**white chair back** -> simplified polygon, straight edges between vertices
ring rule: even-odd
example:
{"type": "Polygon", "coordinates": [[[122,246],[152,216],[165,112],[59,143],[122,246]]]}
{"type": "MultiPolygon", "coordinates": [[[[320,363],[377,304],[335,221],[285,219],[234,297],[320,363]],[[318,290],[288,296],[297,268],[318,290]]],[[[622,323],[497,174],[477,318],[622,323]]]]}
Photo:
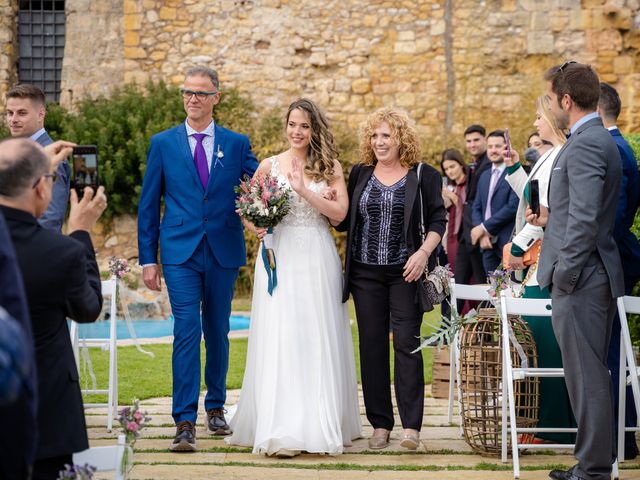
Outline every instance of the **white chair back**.
{"type": "Polygon", "coordinates": [[[122,473],[120,467],[125,449],[129,447],[125,444],[125,435],[119,435],[117,445],[107,446],[92,447],[84,451],[73,454],[73,464],[83,466],[87,464],[96,468],[98,472],[107,471],[116,471],[115,479],[119,480],[123,479],[122,473]]]}

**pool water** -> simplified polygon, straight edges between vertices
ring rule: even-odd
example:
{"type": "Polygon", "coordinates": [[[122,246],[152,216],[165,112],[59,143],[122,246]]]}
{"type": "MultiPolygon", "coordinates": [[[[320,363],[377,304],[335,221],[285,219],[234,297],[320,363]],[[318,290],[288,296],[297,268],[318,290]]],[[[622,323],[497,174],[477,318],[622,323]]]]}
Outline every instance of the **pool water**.
{"type": "MultiPolygon", "coordinates": [[[[136,336],[139,338],[156,338],[169,336],[173,335],[174,320],[172,316],[170,319],[164,320],[142,319],[132,321],[136,336]]],[[[97,321],[99,322],[84,324],[79,324],[79,334],[80,338],[109,338],[110,321],[97,321]]],[[[230,317],[230,327],[231,331],[249,329],[249,316],[234,315],[230,317]]],[[[116,327],[118,339],[131,339],[129,331],[124,320],[118,319],[116,327]]]]}

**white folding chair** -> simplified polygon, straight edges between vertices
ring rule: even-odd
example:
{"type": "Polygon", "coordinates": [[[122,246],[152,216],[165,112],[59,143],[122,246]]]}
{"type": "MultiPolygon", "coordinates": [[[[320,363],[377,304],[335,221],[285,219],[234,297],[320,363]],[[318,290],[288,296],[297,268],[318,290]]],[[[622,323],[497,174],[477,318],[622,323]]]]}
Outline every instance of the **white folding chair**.
{"type": "MultiPolygon", "coordinates": [[[[578,428],[539,427],[518,428],[516,420],[514,386],[514,380],[522,380],[528,377],[564,377],[564,368],[513,368],[511,359],[510,350],[511,343],[508,318],[508,314],[543,317],[549,317],[549,322],[552,312],[552,303],[550,299],[537,299],[515,298],[509,293],[502,291],[500,298],[500,312],[503,341],[503,389],[506,382],[508,395],[503,394],[502,435],[502,460],[505,464],[507,460],[507,431],[510,430],[511,436],[513,467],[515,480],[520,478],[519,455],[519,449],[574,449],[575,444],[520,444],[518,438],[520,433],[552,432],[563,433],[576,433],[578,428]],[[509,415],[509,426],[507,422],[507,406],[509,415]]],[[[614,479],[620,478],[617,459],[613,466],[613,475],[614,479]]],[[[628,339],[628,327],[626,337],[628,339]]]]}
{"type": "MultiPolygon", "coordinates": [[[[457,304],[457,300],[488,301],[492,298],[489,293],[489,285],[473,285],[459,284],[455,283],[455,279],[451,278],[449,282],[451,305],[451,311],[453,315],[458,315],[457,304]]],[[[457,379],[457,384],[458,402],[461,397],[460,385],[459,356],[459,332],[457,332],[452,345],[450,345],[450,365],[448,411],[448,422],[452,424],[453,416],[454,390],[457,379]]],[[[458,403],[460,414],[460,403],[458,403]]],[[[462,425],[460,429],[462,433],[462,425]]]]}
{"type": "MultiPolygon", "coordinates": [[[[116,470],[115,480],[124,480],[120,467],[125,449],[132,449],[125,442],[125,435],[119,435],[117,445],[111,446],[92,447],[84,451],[73,454],[73,464],[83,466],[87,464],[96,468],[98,472],[116,470]]],[[[131,456],[132,450],[129,451],[131,456]]]]}
{"type": "Polygon", "coordinates": [[[627,318],[627,314],[640,314],[640,297],[626,296],[617,298],[617,305],[621,328],[620,337],[620,358],[619,371],[618,436],[618,462],[625,462],[624,453],[625,455],[624,437],[625,432],[640,431],[639,427],[625,427],[626,387],[630,383],[632,387],[633,394],[636,411],[640,415],[640,386],[638,378],[640,371],[637,367],[631,341],[627,318]]]}
{"type": "Polygon", "coordinates": [[[109,350],[109,380],[107,389],[100,389],[94,388],[86,389],[82,389],[82,394],[107,394],[108,399],[106,403],[84,403],[85,408],[98,407],[107,407],[107,430],[112,431],[113,421],[117,414],[118,406],[117,351],[117,303],[117,282],[113,279],[102,281],[102,296],[110,298],[110,316],[109,320],[110,324],[110,334],[108,339],[98,338],[80,338],[78,326],[77,322],[71,321],[70,335],[77,366],[80,368],[80,348],[96,347],[105,350],[109,350]]]}

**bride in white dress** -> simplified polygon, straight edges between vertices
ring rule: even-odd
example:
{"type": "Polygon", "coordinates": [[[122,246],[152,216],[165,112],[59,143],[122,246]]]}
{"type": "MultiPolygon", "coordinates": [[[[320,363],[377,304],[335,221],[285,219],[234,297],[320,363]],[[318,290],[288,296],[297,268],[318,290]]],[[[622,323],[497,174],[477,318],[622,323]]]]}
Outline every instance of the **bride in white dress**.
{"type": "MultiPolygon", "coordinates": [[[[347,213],[348,203],[344,178],[324,115],[312,101],[300,99],[289,106],[286,131],[290,149],[261,163],[256,175],[270,171],[293,189],[291,210],[273,232],[273,246],[277,263],[277,285],[271,297],[267,290],[268,279],[262,262],[256,262],[247,360],[240,400],[230,425],[234,433],[224,441],[231,444],[253,447],[253,453],[290,457],[301,452],[338,454],[361,434],[353,347],[347,308],[342,302],[342,268],[328,222],[339,223],[347,213]]],[[[248,226],[262,237],[265,231],[248,226]]]]}

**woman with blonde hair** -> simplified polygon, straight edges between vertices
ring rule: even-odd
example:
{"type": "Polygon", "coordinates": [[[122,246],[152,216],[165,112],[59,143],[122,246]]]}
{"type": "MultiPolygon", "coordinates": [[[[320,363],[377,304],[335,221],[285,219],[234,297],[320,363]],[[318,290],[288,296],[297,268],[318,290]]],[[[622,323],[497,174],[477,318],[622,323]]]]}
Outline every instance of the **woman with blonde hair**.
{"type": "Polygon", "coordinates": [[[415,450],[419,445],[424,403],[424,379],[422,354],[413,352],[418,346],[423,313],[416,303],[417,283],[426,266],[435,267],[435,259],[432,253],[440,242],[445,229],[446,215],[441,193],[441,177],[435,169],[420,162],[421,151],[418,137],[406,114],[394,108],[382,108],[368,117],[361,131],[361,162],[351,170],[348,187],[349,211],[346,218],[336,228],[341,231],[348,231],[346,253],[343,301],[347,301],[349,293],[353,295],[358,323],[363,395],[367,417],[374,429],[368,445],[373,450],[387,447],[394,420],[390,385],[389,338],[390,325],[393,333],[394,361],[394,381],[398,410],[403,429],[400,446],[415,450]],[[420,217],[422,211],[426,236],[420,234],[420,217]]]}
{"type": "MultiPolygon", "coordinates": [[[[526,268],[523,262],[524,254],[538,241],[543,241],[544,231],[541,227],[526,223],[525,213],[530,204],[530,184],[536,179],[539,187],[539,204],[548,208],[548,189],[550,176],[555,158],[566,141],[566,135],[558,126],[549,109],[549,99],[545,96],[540,96],[536,101],[536,119],[534,124],[542,140],[552,143],[553,147],[540,157],[527,176],[519,161],[519,154],[514,150],[510,150],[511,156],[505,156],[508,172],[507,181],[520,199],[515,222],[515,234],[511,242],[509,266],[513,269],[522,271],[522,279],[523,296],[527,298],[550,298],[550,293],[547,288],[540,289],[536,277],[538,260],[526,268]]],[[[561,427],[570,428],[576,426],[564,381],[559,378],[540,378],[539,418],[538,427],[561,427]]],[[[550,318],[534,317],[524,317],[532,331],[537,346],[538,366],[542,368],[562,367],[561,354],[553,330],[550,318]]],[[[572,443],[576,435],[569,433],[538,433],[535,442],[572,443]]]]}
{"type": "MultiPolygon", "coordinates": [[[[277,262],[278,285],[268,294],[268,279],[263,265],[256,261],[246,368],[237,411],[230,423],[233,433],[226,441],[232,444],[254,447],[252,452],[291,458],[301,452],[336,454],[361,435],[354,353],[347,307],[341,302],[342,278],[341,264],[328,221],[337,223],[343,220],[348,208],[347,194],[342,170],[325,115],[311,100],[299,99],[291,104],[286,115],[286,132],[289,148],[285,152],[262,161],[255,175],[269,173],[291,186],[293,199],[289,212],[273,230],[273,248],[277,262]],[[329,189],[334,193],[327,198],[325,192],[329,189]]],[[[247,226],[261,237],[266,232],[246,222],[247,226]]]]}

